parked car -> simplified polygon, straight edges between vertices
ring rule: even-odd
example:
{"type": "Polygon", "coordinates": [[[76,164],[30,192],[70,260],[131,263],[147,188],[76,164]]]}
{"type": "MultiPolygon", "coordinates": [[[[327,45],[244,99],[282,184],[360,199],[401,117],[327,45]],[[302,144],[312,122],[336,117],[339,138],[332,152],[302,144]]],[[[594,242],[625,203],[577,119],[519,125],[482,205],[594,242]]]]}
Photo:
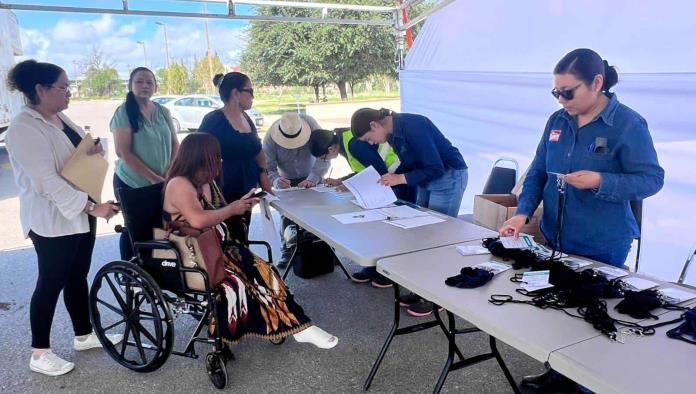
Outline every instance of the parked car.
{"type": "Polygon", "coordinates": [[[157,96],[152,98],[151,101],[155,102],[159,104],[163,105],[181,96],[169,95],[165,95],[163,96],[157,96]]]}
{"type": "MultiPolygon", "coordinates": [[[[203,95],[190,95],[175,98],[162,104],[169,109],[171,113],[174,126],[177,132],[197,129],[205,115],[210,112],[223,106],[222,102],[218,97],[203,95]]],[[[262,126],[264,122],[264,116],[253,108],[246,111],[257,126],[262,126]]]]}

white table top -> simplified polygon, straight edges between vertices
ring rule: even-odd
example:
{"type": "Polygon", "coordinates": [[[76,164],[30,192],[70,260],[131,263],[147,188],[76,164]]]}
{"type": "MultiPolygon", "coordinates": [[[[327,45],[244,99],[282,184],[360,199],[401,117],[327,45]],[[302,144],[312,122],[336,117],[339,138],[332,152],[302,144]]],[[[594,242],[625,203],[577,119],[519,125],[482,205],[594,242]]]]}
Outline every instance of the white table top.
{"type": "MultiPolygon", "coordinates": [[[[510,294],[516,299],[524,300],[529,298],[515,292],[519,285],[508,280],[517,272],[511,269],[496,276],[492,281],[477,289],[461,289],[447,286],[444,282],[447,277],[457,275],[461,268],[487,261],[503,261],[490,255],[462,256],[456,250],[456,244],[438,248],[379,260],[377,267],[378,271],[390,279],[429,300],[434,302],[473,324],[489,334],[540,361],[545,362],[553,351],[599,336],[599,332],[583,320],[570,317],[560,311],[548,309],[544,310],[523,304],[508,304],[496,306],[488,302],[492,294],[510,294]]],[[[613,309],[619,300],[607,300],[608,307],[612,316],[628,321],[637,321],[628,316],[616,313],[613,309]]],[[[663,309],[656,314],[668,312],[663,309]]]]}
{"type": "Polygon", "coordinates": [[[353,224],[342,224],[330,215],[355,212],[363,209],[349,201],[354,197],[349,193],[336,195],[308,190],[299,190],[278,193],[280,200],[270,204],[284,216],[316,235],[338,251],[362,266],[375,266],[379,259],[472,240],[476,240],[497,235],[495,232],[467,222],[436,213],[444,222],[411,229],[402,229],[379,221],[353,224]]]}
{"type": "MultiPolygon", "coordinates": [[[[666,331],[678,326],[674,324],[656,329],[655,335],[647,337],[627,336],[624,344],[613,342],[601,335],[554,352],[550,355],[549,362],[555,370],[598,393],[629,393],[633,394],[646,393],[696,393],[696,380],[693,375],[694,369],[693,363],[696,358],[696,346],[683,341],[671,339],[666,336],[666,331]]],[[[681,312],[673,311],[660,316],[660,321],[668,321],[678,317],[681,312]]],[[[643,324],[655,324],[656,320],[646,320],[643,324]]]]}

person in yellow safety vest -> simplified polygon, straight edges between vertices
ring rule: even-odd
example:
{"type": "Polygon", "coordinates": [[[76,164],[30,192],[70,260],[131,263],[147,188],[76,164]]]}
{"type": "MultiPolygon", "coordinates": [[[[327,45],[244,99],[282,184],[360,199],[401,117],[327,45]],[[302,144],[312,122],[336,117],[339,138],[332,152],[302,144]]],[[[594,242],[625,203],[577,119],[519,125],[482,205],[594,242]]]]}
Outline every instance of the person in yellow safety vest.
{"type": "MultiPolygon", "coordinates": [[[[320,159],[327,160],[335,159],[340,155],[346,159],[354,173],[340,179],[326,179],[325,184],[332,186],[341,186],[342,181],[372,165],[381,176],[387,173],[401,173],[409,171],[409,168],[403,168],[400,159],[388,143],[373,145],[355,138],[349,128],[339,128],[332,131],[320,129],[313,130],[309,142],[312,155],[320,159]]],[[[382,288],[389,288],[394,284],[388,279],[376,271],[375,267],[365,267],[351,275],[351,281],[358,283],[364,283],[371,282],[373,287],[382,288]]],[[[416,188],[408,185],[400,185],[393,188],[397,198],[415,204],[416,194],[416,188]]],[[[420,298],[412,294],[401,297],[406,303],[416,302],[420,298]]]]}
{"type": "MultiPolygon", "coordinates": [[[[310,148],[313,156],[326,160],[331,160],[341,155],[347,160],[354,173],[359,172],[372,165],[381,176],[387,173],[401,173],[408,170],[403,168],[397,154],[388,143],[373,146],[354,137],[349,128],[339,128],[332,131],[320,129],[313,131],[310,137],[310,148]]],[[[404,185],[394,187],[394,192],[399,199],[413,203],[415,202],[415,188],[404,185]]],[[[342,184],[342,180],[354,175],[352,174],[342,179],[326,179],[325,184],[332,186],[338,186],[342,184]]]]}

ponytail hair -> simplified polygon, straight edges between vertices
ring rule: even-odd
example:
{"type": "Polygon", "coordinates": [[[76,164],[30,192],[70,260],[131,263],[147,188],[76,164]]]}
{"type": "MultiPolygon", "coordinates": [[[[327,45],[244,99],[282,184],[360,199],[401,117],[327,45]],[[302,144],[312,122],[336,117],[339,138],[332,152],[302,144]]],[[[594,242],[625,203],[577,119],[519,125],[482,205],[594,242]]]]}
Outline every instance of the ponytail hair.
{"type": "Polygon", "coordinates": [[[223,103],[227,103],[233,90],[235,89],[239,91],[248,83],[250,83],[250,79],[247,75],[240,72],[230,72],[226,74],[216,74],[211,82],[218,88],[219,95],[223,103]]]}
{"type": "Polygon", "coordinates": [[[596,75],[603,75],[604,81],[601,90],[607,95],[610,89],[618,83],[618,74],[616,68],[603,59],[593,50],[584,48],[580,48],[572,51],[567,54],[559,61],[554,69],[554,74],[569,74],[573,75],[587,85],[592,83],[596,75]]]}
{"type": "Polygon", "coordinates": [[[129,91],[126,96],[125,107],[127,116],[131,127],[132,133],[137,133],[142,125],[144,118],[140,110],[139,105],[131,89],[131,85],[135,76],[139,72],[149,72],[157,82],[155,75],[148,67],[137,67],[130,73],[128,85],[129,87],[129,91]]]}
{"type": "Polygon", "coordinates": [[[323,129],[317,129],[312,131],[310,137],[309,141],[310,149],[312,156],[318,158],[323,156],[328,153],[330,147],[335,144],[339,143],[337,132],[323,129]]]}
{"type": "Polygon", "coordinates": [[[50,86],[58,80],[61,74],[65,72],[61,67],[51,63],[37,62],[36,60],[30,59],[21,62],[15,65],[10,71],[7,78],[7,85],[11,91],[18,91],[22,92],[29,104],[36,105],[41,103],[36,90],[36,85],[50,86]]]}
{"type": "Polygon", "coordinates": [[[374,121],[380,122],[388,116],[391,116],[392,111],[388,109],[382,108],[378,110],[370,108],[361,108],[354,113],[351,119],[351,129],[355,138],[360,138],[362,137],[371,130],[370,123],[374,121]]]}

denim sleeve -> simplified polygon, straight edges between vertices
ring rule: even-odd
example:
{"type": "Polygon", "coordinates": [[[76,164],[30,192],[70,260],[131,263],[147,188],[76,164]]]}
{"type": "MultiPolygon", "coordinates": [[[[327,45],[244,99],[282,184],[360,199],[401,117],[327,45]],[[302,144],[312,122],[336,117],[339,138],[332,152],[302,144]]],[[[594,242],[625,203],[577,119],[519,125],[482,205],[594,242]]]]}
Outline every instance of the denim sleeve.
{"type": "Polygon", "coordinates": [[[664,183],[664,171],[659,164],[657,156],[650,133],[645,119],[640,118],[624,132],[617,145],[616,153],[622,169],[623,173],[601,173],[602,180],[599,188],[595,195],[599,199],[611,202],[634,201],[644,199],[657,193],[662,187],[664,183]]]}
{"type": "Polygon", "coordinates": [[[440,132],[433,123],[427,119],[420,127],[416,128],[418,134],[411,132],[406,135],[406,141],[412,153],[418,157],[420,166],[405,174],[408,185],[420,185],[442,177],[445,171],[444,166],[433,136],[440,132]]]}
{"type": "Polygon", "coordinates": [[[548,138],[551,122],[555,115],[548,121],[541,139],[538,145],[535,156],[527,172],[522,191],[519,197],[516,214],[520,215],[524,215],[531,218],[543,198],[543,192],[548,176],[546,168],[546,142],[548,138]]]}
{"type": "Polygon", "coordinates": [[[361,163],[365,167],[373,166],[376,171],[381,175],[387,174],[388,170],[384,161],[379,154],[376,148],[365,141],[361,141],[354,137],[349,143],[350,154],[361,163]]]}

